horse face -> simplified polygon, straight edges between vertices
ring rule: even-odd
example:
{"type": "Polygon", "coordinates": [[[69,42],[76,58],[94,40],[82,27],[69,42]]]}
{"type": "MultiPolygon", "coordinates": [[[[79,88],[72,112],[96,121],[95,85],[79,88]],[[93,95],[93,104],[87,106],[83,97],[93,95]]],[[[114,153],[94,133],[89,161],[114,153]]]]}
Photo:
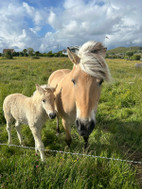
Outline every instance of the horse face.
{"type": "Polygon", "coordinates": [[[75,99],[76,105],[76,123],[77,129],[79,134],[84,137],[88,137],[94,129],[96,121],[95,116],[97,109],[98,103],[100,98],[101,88],[101,81],[89,75],[81,70],[79,64],[78,66],[74,66],[74,71],[72,77],[72,83],[74,90],[75,99]]]}
{"type": "Polygon", "coordinates": [[[42,100],[42,105],[44,109],[48,115],[48,116],[50,119],[54,119],[56,117],[55,104],[54,106],[55,96],[51,90],[52,89],[46,89],[46,90],[42,95],[41,102],[42,100]]]}

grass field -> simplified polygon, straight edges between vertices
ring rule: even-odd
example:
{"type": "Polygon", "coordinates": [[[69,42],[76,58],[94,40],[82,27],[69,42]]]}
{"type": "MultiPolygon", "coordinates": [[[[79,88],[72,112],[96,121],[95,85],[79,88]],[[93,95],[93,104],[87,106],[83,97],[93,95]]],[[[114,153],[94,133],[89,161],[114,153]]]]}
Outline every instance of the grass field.
{"type": "MultiPolygon", "coordinates": [[[[89,146],[85,152],[83,147],[84,141],[78,134],[74,125],[72,131],[73,142],[70,149],[66,146],[65,139],[65,134],[60,121],[61,134],[56,137],[56,120],[50,120],[47,121],[42,131],[42,139],[45,145],[46,149],[52,149],[83,153],[101,156],[139,161],[142,161],[142,69],[138,70],[133,67],[136,62],[123,60],[106,60],[111,70],[113,81],[109,84],[103,83],[102,88],[102,92],[97,114],[97,126],[90,136],[89,141],[89,146]]],[[[103,189],[140,189],[142,185],[142,166],[134,165],[124,162],[101,159],[96,159],[56,153],[46,153],[46,162],[41,164],[40,157],[35,154],[34,150],[28,150],[4,146],[0,146],[0,188],[15,189],[47,188],[54,189],[103,189]]],[[[9,94],[18,92],[26,95],[31,96],[35,89],[35,84],[43,84],[47,83],[48,78],[53,71],[62,68],[72,68],[72,63],[66,58],[42,58],[33,60],[29,58],[21,58],[10,60],[0,59],[0,143],[7,143],[7,133],[5,127],[5,120],[3,116],[2,106],[4,98],[9,94]]],[[[31,133],[28,127],[24,125],[22,128],[22,132],[24,139],[25,146],[34,146],[34,141],[31,133]]],[[[19,144],[14,126],[12,132],[13,144],[19,144]]]]}

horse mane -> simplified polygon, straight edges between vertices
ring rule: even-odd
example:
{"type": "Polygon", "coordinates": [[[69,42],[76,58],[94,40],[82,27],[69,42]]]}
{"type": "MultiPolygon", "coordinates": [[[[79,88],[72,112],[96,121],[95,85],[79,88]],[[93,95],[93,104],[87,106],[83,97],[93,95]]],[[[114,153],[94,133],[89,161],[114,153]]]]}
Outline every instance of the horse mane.
{"type": "Polygon", "coordinates": [[[78,55],[80,58],[80,66],[83,71],[92,76],[102,80],[110,81],[110,72],[107,63],[105,62],[104,55],[105,49],[101,42],[89,41],[87,42],[81,46],[79,50],[78,55]]]}

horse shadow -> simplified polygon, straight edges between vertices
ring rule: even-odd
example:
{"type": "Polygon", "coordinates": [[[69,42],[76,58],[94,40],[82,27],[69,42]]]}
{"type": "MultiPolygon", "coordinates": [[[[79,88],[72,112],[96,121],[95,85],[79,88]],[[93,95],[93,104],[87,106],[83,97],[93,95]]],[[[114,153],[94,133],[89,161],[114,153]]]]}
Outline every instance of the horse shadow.
{"type": "Polygon", "coordinates": [[[84,147],[84,142],[83,137],[79,136],[75,125],[72,126],[72,143],[70,147],[71,148],[68,148],[64,140],[65,138],[65,134],[63,129],[61,129],[61,133],[55,140],[53,145],[53,141],[52,139],[50,147],[57,150],[64,150],[72,152],[82,153],[110,157],[115,156],[115,159],[119,157],[128,159],[129,158],[136,161],[141,161],[142,159],[142,131],[141,122],[137,121],[129,121],[117,119],[109,120],[104,117],[100,117],[98,121],[96,127],[92,133],[89,138],[89,142],[88,146],[85,150],[84,147]]]}

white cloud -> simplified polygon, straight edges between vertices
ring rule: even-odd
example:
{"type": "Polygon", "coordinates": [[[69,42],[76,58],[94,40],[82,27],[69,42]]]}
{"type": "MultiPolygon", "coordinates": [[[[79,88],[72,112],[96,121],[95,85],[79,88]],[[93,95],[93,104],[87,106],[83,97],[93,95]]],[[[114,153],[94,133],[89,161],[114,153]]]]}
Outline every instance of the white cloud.
{"type": "Polygon", "coordinates": [[[54,21],[55,23],[56,16],[54,12],[52,11],[51,10],[49,17],[48,16],[48,21],[51,25],[54,21]]]}
{"type": "MultiPolygon", "coordinates": [[[[43,7],[37,8],[37,6],[32,5],[27,2],[22,1],[18,0],[11,1],[11,0],[0,1],[0,21],[1,25],[0,34],[0,52],[4,48],[10,48],[15,47],[18,49],[23,50],[23,48],[33,47],[36,50],[45,51],[57,49],[61,48],[65,48],[71,45],[80,45],[86,41],[91,40],[102,41],[108,48],[113,47],[131,45],[142,45],[142,24],[141,20],[142,14],[142,1],[140,0],[132,1],[134,0],[108,0],[76,0],[64,0],[62,6],[58,7],[49,7],[48,5],[43,7]],[[46,32],[46,28],[51,28],[48,30],[46,32]]],[[[43,1],[40,1],[41,6],[43,1]]]]}

